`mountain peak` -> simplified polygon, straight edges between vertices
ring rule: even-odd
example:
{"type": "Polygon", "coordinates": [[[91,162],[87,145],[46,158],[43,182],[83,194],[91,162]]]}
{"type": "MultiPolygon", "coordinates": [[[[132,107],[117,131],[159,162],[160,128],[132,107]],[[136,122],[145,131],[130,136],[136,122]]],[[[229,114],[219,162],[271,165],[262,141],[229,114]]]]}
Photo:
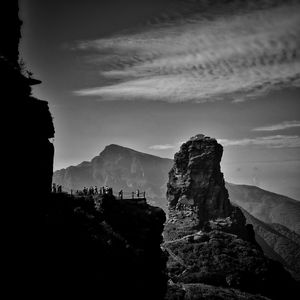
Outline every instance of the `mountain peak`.
{"type": "Polygon", "coordinates": [[[138,152],[134,150],[127,147],[122,146],[117,144],[110,144],[106,146],[105,146],[104,150],[100,152],[100,156],[104,154],[110,154],[114,155],[115,154],[120,154],[129,153],[138,152]]]}
{"type": "Polygon", "coordinates": [[[123,146],[121,146],[117,144],[110,144],[106,146],[105,145],[104,151],[107,150],[112,150],[119,149],[117,150],[125,149],[132,150],[123,146]]]}
{"type": "Polygon", "coordinates": [[[108,144],[104,149],[100,154],[100,155],[104,153],[110,153],[114,154],[125,153],[133,155],[138,155],[139,157],[143,157],[147,159],[163,160],[170,161],[172,160],[168,158],[163,158],[158,156],[143,152],[135,150],[134,149],[119,145],[115,144],[108,144]]]}
{"type": "Polygon", "coordinates": [[[203,134],[198,134],[190,138],[190,141],[195,141],[210,140],[215,140],[215,139],[208,136],[206,136],[203,134]]]}

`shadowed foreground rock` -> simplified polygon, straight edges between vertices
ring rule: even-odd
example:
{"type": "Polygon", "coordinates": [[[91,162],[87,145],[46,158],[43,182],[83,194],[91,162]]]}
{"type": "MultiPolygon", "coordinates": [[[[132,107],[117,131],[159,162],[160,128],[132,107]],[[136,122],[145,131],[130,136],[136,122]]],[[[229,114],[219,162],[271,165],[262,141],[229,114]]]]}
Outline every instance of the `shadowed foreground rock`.
{"type": "Polygon", "coordinates": [[[168,193],[169,217],[166,224],[164,233],[165,241],[163,246],[169,254],[168,267],[170,283],[166,299],[262,299],[266,297],[272,299],[296,299],[297,287],[295,282],[281,264],[265,257],[262,250],[256,241],[252,225],[246,225],[246,220],[240,208],[231,205],[220,168],[220,164],[223,148],[216,140],[202,135],[198,135],[182,145],[179,152],[175,154],[174,165],[169,174],[168,193]]]}
{"type": "Polygon", "coordinates": [[[112,196],[99,196],[95,201],[91,198],[74,198],[68,195],[56,194],[47,205],[46,218],[45,246],[48,256],[46,263],[41,269],[49,271],[42,283],[45,289],[58,292],[62,289],[67,294],[75,295],[80,294],[88,298],[93,295],[97,296],[101,299],[163,299],[166,289],[167,280],[166,271],[166,257],[161,248],[163,225],[165,221],[165,214],[162,209],[145,204],[139,204],[130,200],[117,200],[112,196]]]}

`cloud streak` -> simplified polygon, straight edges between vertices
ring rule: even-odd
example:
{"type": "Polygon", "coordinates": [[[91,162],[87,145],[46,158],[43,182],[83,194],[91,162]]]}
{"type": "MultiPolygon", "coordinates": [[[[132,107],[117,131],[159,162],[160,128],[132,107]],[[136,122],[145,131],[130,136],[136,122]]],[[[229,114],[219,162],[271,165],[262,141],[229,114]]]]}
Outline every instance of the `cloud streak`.
{"type": "MultiPolygon", "coordinates": [[[[100,76],[111,83],[74,91],[77,96],[96,96],[104,100],[135,100],[139,99],[165,101],[173,103],[189,101],[200,102],[213,101],[230,98],[236,102],[240,102],[267,92],[275,88],[286,86],[299,86],[300,70],[299,50],[300,46],[300,22],[299,18],[300,6],[296,1],[289,1],[285,4],[265,9],[257,6],[250,10],[246,8],[250,1],[244,1],[245,8],[234,11],[232,15],[222,14],[223,9],[219,9],[219,14],[201,13],[189,6],[189,11],[185,14],[179,11],[179,17],[173,21],[168,15],[164,15],[164,21],[157,21],[139,29],[134,32],[126,32],[109,38],[80,42],[77,47],[84,51],[97,51],[93,62],[101,69],[100,76]]],[[[198,2],[193,0],[192,4],[197,8],[198,2]]],[[[269,4],[279,2],[270,0],[269,4]]]]}
{"type": "Polygon", "coordinates": [[[156,144],[158,145],[153,145],[149,147],[149,149],[158,150],[166,150],[175,148],[175,146],[170,144],[156,144]]]}
{"type": "Polygon", "coordinates": [[[300,127],[300,121],[294,120],[292,121],[285,121],[278,124],[276,124],[268,126],[258,127],[253,129],[252,131],[275,131],[288,129],[293,128],[300,127]]]}
{"type": "Polygon", "coordinates": [[[299,148],[300,146],[300,137],[297,135],[276,135],[272,136],[268,136],[252,138],[247,138],[235,140],[225,139],[218,139],[219,143],[226,147],[231,146],[260,146],[270,148],[299,148]]]}

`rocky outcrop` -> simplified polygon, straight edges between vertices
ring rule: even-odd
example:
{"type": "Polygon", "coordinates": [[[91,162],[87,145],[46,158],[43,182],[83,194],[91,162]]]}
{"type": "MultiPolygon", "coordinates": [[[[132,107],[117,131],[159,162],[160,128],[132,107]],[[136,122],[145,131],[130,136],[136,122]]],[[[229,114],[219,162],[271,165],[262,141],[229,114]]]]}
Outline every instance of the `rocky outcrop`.
{"type": "Polygon", "coordinates": [[[214,139],[201,135],[197,135],[181,146],[180,151],[175,154],[173,167],[169,173],[169,180],[168,184],[167,197],[170,209],[188,209],[197,210],[198,219],[203,225],[205,221],[219,217],[228,217],[232,210],[228,197],[228,193],[225,187],[223,175],[220,170],[220,163],[223,151],[222,146],[214,139]]]}
{"type": "Polygon", "coordinates": [[[182,145],[179,152],[175,154],[174,165],[169,174],[169,179],[167,195],[169,207],[169,217],[165,226],[163,247],[169,254],[168,266],[169,276],[171,282],[166,299],[186,299],[190,297],[205,299],[228,299],[230,293],[229,289],[234,289],[238,292],[232,292],[231,298],[258,299],[263,296],[273,299],[293,299],[297,289],[296,284],[289,273],[285,271],[281,264],[266,257],[255,239],[255,234],[251,224],[246,224],[246,219],[240,208],[231,205],[220,168],[220,162],[222,154],[222,146],[218,144],[216,140],[199,134],[182,145]],[[209,285],[209,289],[205,288],[202,284],[209,285]],[[174,298],[174,293],[180,295],[174,298]],[[215,292],[212,287],[216,287],[215,292]]]}
{"type": "Polygon", "coordinates": [[[194,233],[202,228],[223,230],[232,233],[237,234],[245,239],[253,240],[254,233],[252,228],[246,226],[246,220],[240,209],[231,205],[225,183],[223,175],[220,169],[220,163],[223,151],[222,147],[215,139],[201,135],[197,135],[182,145],[179,152],[174,155],[174,164],[169,173],[169,181],[167,185],[167,195],[169,214],[169,218],[165,233],[167,239],[174,239],[179,238],[183,235],[194,233]]]}
{"type": "Polygon", "coordinates": [[[164,242],[164,246],[170,254],[168,265],[169,276],[172,282],[183,286],[189,285],[206,284],[216,287],[216,297],[218,288],[233,289],[255,295],[262,295],[272,299],[284,299],[285,296],[289,299],[295,299],[296,285],[289,274],[278,262],[268,259],[257,245],[244,240],[235,235],[218,230],[214,230],[207,232],[199,232],[184,239],[164,242]]]}

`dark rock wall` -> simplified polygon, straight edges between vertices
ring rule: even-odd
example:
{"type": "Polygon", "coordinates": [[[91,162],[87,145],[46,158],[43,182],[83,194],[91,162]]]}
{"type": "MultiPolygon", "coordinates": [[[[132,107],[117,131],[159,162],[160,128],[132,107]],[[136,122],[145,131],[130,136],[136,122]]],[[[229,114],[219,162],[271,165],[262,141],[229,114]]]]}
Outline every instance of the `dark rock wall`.
{"type": "Polygon", "coordinates": [[[5,58],[16,66],[18,65],[19,53],[19,43],[21,35],[21,29],[22,21],[19,19],[18,14],[19,9],[18,4],[18,0],[5,0],[1,2],[1,26],[0,28],[1,38],[0,57],[5,58]]]}
{"type": "Polygon", "coordinates": [[[27,76],[26,72],[19,62],[19,42],[22,22],[18,18],[18,1],[12,0],[1,1],[0,16],[1,41],[0,48],[0,75],[3,129],[5,144],[2,165],[4,165],[3,172],[4,182],[2,191],[3,196],[2,219],[5,223],[4,230],[5,240],[3,249],[5,260],[3,264],[3,273],[6,281],[4,285],[8,290],[11,296],[22,297],[31,296],[39,290],[39,280],[47,270],[41,270],[47,256],[47,251],[44,247],[44,209],[50,195],[53,168],[54,146],[49,140],[54,137],[54,128],[47,101],[35,99],[31,94],[31,85],[40,82],[27,76]]]}
{"type": "Polygon", "coordinates": [[[8,137],[10,153],[13,157],[13,162],[16,166],[15,171],[19,182],[16,184],[19,190],[25,191],[30,190],[38,193],[32,193],[32,197],[37,194],[41,197],[45,197],[50,192],[53,169],[53,164],[54,148],[52,143],[48,140],[54,137],[54,128],[50,111],[47,102],[35,98],[31,96],[31,85],[41,82],[25,75],[26,71],[20,64],[19,52],[18,48],[21,35],[21,22],[18,16],[18,1],[13,0],[9,1],[1,1],[1,22],[0,71],[1,93],[5,106],[9,108],[3,111],[6,117],[6,127],[5,131],[9,130],[9,137],[8,137]]]}

